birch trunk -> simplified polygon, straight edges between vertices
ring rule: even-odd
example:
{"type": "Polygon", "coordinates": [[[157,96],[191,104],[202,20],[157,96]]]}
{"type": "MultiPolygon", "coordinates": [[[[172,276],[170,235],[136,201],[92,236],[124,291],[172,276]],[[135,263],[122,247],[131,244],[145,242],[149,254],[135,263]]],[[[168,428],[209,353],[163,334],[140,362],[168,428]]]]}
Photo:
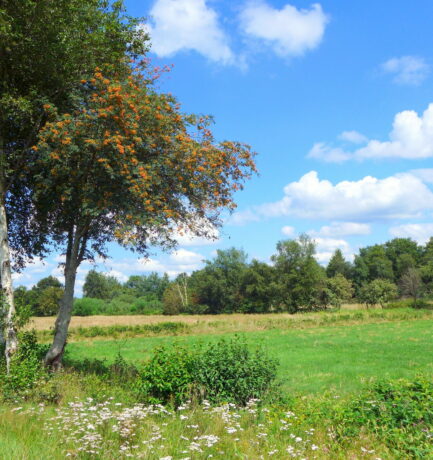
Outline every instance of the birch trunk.
{"type": "Polygon", "coordinates": [[[6,343],[5,354],[8,374],[9,372],[11,359],[18,346],[17,334],[14,322],[15,311],[12,279],[10,253],[8,238],[8,230],[5,205],[5,198],[4,175],[0,171],[0,275],[2,295],[2,323],[3,329],[0,338],[1,341],[6,343]]]}

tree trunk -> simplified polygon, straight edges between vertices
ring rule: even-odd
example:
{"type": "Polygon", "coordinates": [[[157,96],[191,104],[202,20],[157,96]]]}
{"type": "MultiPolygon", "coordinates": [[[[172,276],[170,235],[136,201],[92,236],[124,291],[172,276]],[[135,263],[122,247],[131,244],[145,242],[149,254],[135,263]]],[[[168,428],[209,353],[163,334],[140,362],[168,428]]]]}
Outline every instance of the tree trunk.
{"type": "Polygon", "coordinates": [[[15,311],[13,290],[11,268],[10,252],[8,238],[8,231],[5,204],[5,197],[4,176],[1,170],[0,175],[0,274],[2,297],[1,301],[2,325],[0,337],[1,343],[6,343],[5,352],[7,368],[8,374],[10,369],[10,361],[18,346],[17,334],[14,322],[15,311]]]}
{"type": "Polygon", "coordinates": [[[55,335],[51,346],[45,357],[45,364],[53,370],[58,370],[62,368],[62,360],[67,340],[68,330],[72,314],[75,284],[77,271],[80,261],[80,235],[78,231],[74,232],[72,229],[72,234],[69,235],[68,249],[66,254],[65,273],[65,288],[63,296],[60,302],[60,306],[55,325],[55,335]]]}

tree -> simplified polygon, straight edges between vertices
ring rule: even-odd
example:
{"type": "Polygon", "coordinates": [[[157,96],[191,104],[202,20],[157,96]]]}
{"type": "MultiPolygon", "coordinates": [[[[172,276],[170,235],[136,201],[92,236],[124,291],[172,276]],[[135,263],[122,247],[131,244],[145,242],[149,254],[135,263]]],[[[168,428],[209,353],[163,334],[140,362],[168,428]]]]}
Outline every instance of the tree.
{"type": "Polygon", "coordinates": [[[326,274],[329,278],[333,278],[338,274],[340,274],[346,278],[349,278],[351,275],[351,264],[345,260],[341,250],[340,249],[336,249],[327,266],[326,270],[326,274]]]}
{"type": "Polygon", "coordinates": [[[83,287],[83,293],[85,297],[95,298],[105,300],[110,300],[122,291],[122,285],[115,277],[106,275],[95,270],[91,270],[87,273],[83,287]]]}
{"type": "Polygon", "coordinates": [[[165,291],[170,283],[168,276],[165,272],[161,277],[157,272],[153,272],[148,275],[134,275],[130,276],[128,280],[124,284],[124,288],[128,290],[133,292],[135,296],[140,297],[150,297],[162,300],[165,291]]]}
{"type": "Polygon", "coordinates": [[[276,298],[275,294],[276,290],[276,275],[274,267],[254,259],[244,272],[241,281],[241,296],[243,300],[242,311],[248,313],[263,313],[273,311],[276,307],[276,298]]]}
{"type": "Polygon", "coordinates": [[[325,286],[321,295],[322,302],[325,307],[331,305],[332,307],[340,309],[342,304],[350,300],[353,296],[353,292],[352,283],[343,276],[342,274],[338,273],[337,275],[331,278],[327,278],[325,281],[325,286]]]}
{"type": "Polygon", "coordinates": [[[240,311],[243,302],[242,293],[242,281],[245,270],[247,270],[247,255],[243,250],[239,250],[235,248],[231,248],[226,250],[217,250],[217,255],[212,261],[206,261],[206,266],[201,270],[194,272],[191,277],[191,287],[197,298],[197,303],[208,307],[208,313],[214,314],[225,313],[231,313],[236,311],[240,311]]]}
{"type": "Polygon", "coordinates": [[[325,275],[324,269],[319,265],[314,256],[315,252],[315,242],[307,235],[301,235],[298,240],[290,240],[280,241],[277,245],[277,254],[273,255],[271,259],[274,263],[277,279],[277,293],[278,301],[282,307],[292,313],[304,309],[314,309],[320,302],[320,291],[321,283],[325,275]]]}
{"type": "Polygon", "coordinates": [[[400,283],[400,287],[403,295],[407,295],[413,298],[413,307],[417,308],[417,302],[420,296],[423,285],[421,276],[419,270],[415,268],[411,267],[405,272],[401,278],[400,283]]]}
{"type": "Polygon", "coordinates": [[[359,300],[366,305],[367,308],[371,307],[379,304],[383,308],[386,303],[393,299],[397,297],[398,290],[396,285],[388,280],[380,279],[375,279],[369,283],[364,285],[360,290],[358,297],[359,300]]]}
{"type": "Polygon", "coordinates": [[[38,221],[45,223],[47,233],[54,242],[66,248],[65,277],[65,292],[57,319],[53,343],[46,357],[46,363],[55,367],[61,364],[71,314],[76,272],[81,262],[97,255],[106,256],[106,243],[113,240],[146,256],[150,244],[158,244],[164,248],[172,248],[176,243],[174,236],[180,228],[198,236],[208,237],[210,228],[221,224],[219,214],[223,208],[234,209],[233,194],[255,170],[250,148],[242,143],[226,141],[217,144],[209,128],[210,119],[183,114],[174,96],[157,92],[152,85],[156,76],[152,73],[130,72],[127,78],[116,80],[107,78],[99,68],[91,79],[82,81],[81,96],[71,114],[57,115],[48,105],[45,110],[52,111],[52,118],[41,131],[36,149],[39,157],[35,199],[38,221]]]}
{"type": "Polygon", "coordinates": [[[365,284],[377,279],[386,279],[391,281],[395,280],[392,261],[388,259],[384,245],[374,245],[365,248],[361,248],[358,255],[355,256],[353,273],[358,295],[360,288],[365,284]]]}
{"type": "Polygon", "coordinates": [[[395,238],[385,243],[384,247],[386,256],[392,263],[394,275],[394,281],[397,282],[409,268],[413,268],[419,263],[422,253],[421,249],[416,242],[408,238],[395,238]]]}
{"type": "Polygon", "coordinates": [[[1,286],[6,307],[1,319],[5,320],[6,356],[8,368],[11,356],[17,348],[16,332],[13,318],[15,313],[12,288],[10,246],[13,250],[16,268],[20,268],[28,258],[36,254],[42,254],[47,241],[46,234],[33,217],[32,195],[34,187],[32,166],[37,156],[37,151],[31,149],[35,142],[38,132],[47,120],[47,112],[42,107],[48,103],[60,113],[70,112],[75,103],[76,93],[80,80],[91,74],[96,66],[101,63],[111,64],[113,73],[122,73],[128,66],[124,55],[135,57],[145,52],[145,35],[137,28],[138,20],[133,20],[124,15],[122,1],[98,0],[9,0],[0,4],[0,232],[0,266],[1,286]]]}

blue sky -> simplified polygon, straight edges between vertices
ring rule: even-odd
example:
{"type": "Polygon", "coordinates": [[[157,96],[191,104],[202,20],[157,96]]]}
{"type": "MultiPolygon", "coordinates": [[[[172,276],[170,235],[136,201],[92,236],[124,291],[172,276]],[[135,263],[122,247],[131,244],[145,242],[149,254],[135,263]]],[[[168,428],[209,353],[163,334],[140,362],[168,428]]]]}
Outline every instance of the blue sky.
{"type": "MultiPolygon", "coordinates": [[[[152,42],[151,55],[156,65],[173,64],[173,70],[161,83],[161,89],[176,94],[186,112],[213,114],[216,122],[214,129],[217,138],[239,140],[250,144],[256,152],[260,175],[247,183],[245,189],[236,196],[238,208],[221,229],[217,241],[211,242],[183,238],[177,251],[171,254],[154,253],[147,261],[114,245],[110,247],[111,259],[95,267],[125,280],[130,274],[140,274],[155,270],[172,274],[197,269],[219,249],[235,246],[243,248],[249,255],[267,261],[274,252],[277,241],[306,232],[316,239],[318,260],[324,264],[337,247],[350,259],[359,247],[385,241],[396,236],[411,237],[422,243],[433,233],[433,104],[433,36],[431,32],[433,4],[430,0],[381,2],[370,0],[355,2],[325,0],[317,4],[305,1],[155,0],[125,0],[130,15],[145,17],[152,42]]],[[[53,254],[44,261],[38,260],[15,278],[15,283],[30,286],[42,277],[51,274],[61,277],[58,254],[53,254]]],[[[80,266],[77,287],[78,295],[90,263],[80,266]]]]}

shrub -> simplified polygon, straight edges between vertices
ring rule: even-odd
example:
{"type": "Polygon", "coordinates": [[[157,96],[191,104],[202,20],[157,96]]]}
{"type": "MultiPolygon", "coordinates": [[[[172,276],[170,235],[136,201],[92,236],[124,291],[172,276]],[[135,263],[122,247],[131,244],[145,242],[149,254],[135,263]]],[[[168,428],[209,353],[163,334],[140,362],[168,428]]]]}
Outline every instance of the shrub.
{"type": "Polygon", "coordinates": [[[138,385],[138,391],[141,396],[151,403],[171,403],[178,405],[191,396],[195,377],[195,370],[197,363],[197,356],[191,351],[185,348],[177,346],[173,350],[169,350],[164,347],[158,348],[149,362],[145,365],[140,374],[140,379],[138,385]]]}
{"type": "Polygon", "coordinates": [[[135,314],[150,315],[158,314],[162,314],[163,309],[163,305],[161,301],[155,298],[143,297],[138,297],[133,303],[131,307],[131,312],[135,314]]]}
{"type": "Polygon", "coordinates": [[[173,403],[177,405],[190,398],[207,399],[213,403],[230,402],[240,405],[244,405],[251,399],[263,399],[272,388],[276,377],[277,363],[260,348],[251,351],[247,344],[238,338],[228,340],[223,340],[195,351],[182,347],[176,347],[170,351],[163,347],[156,350],[151,360],[145,365],[140,374],[138,389],[141,399],[154,403],[173,403]]]}
{"type": "Polygon", "coordinates": [[[340,436],[358,436],[362,427],[366,428],[379,435],[393,451],[397,458],[417,458],[421,459],[433,457],[433,445],[431,441],[431,435],[433,424],[433,381],[420,378],[413,381],[378,382],[354,401],[343,413],[343,420],[340,436]]]}
{"type": "Polygon", "coordinates": [[[37,344],[35,331],[20,333],[20,344],[18,349],[11,361],[10,373],[7,376],[4,361],[2,364],[2,369],[0,375],[0,386],[4,399],[15,399],[19,397],[27,398],[31,393],[31,390],[38,384],[49,379],[49,375],[42,363],[42,359],[48,348],[37,344]]]}
{"type": "Polygon", "coordinates": [[[93,298],[84,297],[80,299],[75,299],[73,309],[73,315],[80,316],[87,316],[96,315],[103,311],[105,306],[104,300],[93,298]]]}
{"type": "Polygon", "coordinates": [[[205,399],[214,402],[230,402],[243,406],[251,399],[262,399],[269,391],[276,378],[277,362],[268,356],[261,347],[251,351],[246,343],[238,338],[229,340],[223,339],[214,344],[209,345],[200,355],[196,369],[196,382],[199,386],[205,399]]]}

